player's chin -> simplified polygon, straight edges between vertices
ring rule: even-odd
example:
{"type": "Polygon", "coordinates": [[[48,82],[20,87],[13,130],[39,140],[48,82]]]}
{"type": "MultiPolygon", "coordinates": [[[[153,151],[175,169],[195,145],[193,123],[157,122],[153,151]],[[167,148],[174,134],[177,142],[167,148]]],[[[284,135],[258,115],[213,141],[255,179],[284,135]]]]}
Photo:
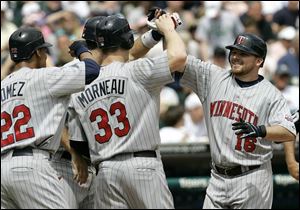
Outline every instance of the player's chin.
{"type": "Polygon", "coordinates": [[[232,65],[232,73],[236,74],[240,74],[243,73],[243,69],[241,65],[232,65]]]}

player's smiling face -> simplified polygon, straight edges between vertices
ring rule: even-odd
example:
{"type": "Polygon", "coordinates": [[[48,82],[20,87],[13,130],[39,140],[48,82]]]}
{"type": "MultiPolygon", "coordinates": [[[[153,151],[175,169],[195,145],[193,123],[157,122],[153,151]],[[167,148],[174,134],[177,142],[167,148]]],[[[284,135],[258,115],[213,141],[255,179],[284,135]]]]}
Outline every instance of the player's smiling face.
{"type": "Polygon", "coordinates": [[[232,49],[230,56],[230,63],[232,71],[233,74],[238,75],[246,75],[251,72],[255,69],[256,70],[258,69],[261,62],[258,62],[258,60],[263,60],[254,55],[246,53],[243,51],[236,49],[232,49]]]}

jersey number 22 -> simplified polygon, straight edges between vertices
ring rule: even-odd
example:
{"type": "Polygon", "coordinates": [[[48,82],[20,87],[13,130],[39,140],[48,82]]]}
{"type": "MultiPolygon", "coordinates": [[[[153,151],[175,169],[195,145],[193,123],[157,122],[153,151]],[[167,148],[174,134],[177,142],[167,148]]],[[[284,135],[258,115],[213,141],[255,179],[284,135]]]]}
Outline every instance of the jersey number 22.
{"type": "Polygon", "coordinates": [[[21,128],[21,126],[26,126],[31,118],[31,114],[29,108],[23,104],[17,106],[13,109],[12,114],[7,113],[6,111],[2,112],[1,113],[1,121],[4,120],[5,124],[1,126],[1,148],[8,145],[12,144],[16,141],[19,141],[30,138],[35,136],[34,130],[33,127],[27,127],[22,133],[21,128]],[[12,126],[13,126],[14,131],[13,133],[7,134],[7,136],[4,140],[3,135],[3,133],[9,131],[12,126]],[[24,115],[20,118],[15,121],[14,125],[13,125],[13,121],[12,119],[18,118],[21,113],[24,115]]]}

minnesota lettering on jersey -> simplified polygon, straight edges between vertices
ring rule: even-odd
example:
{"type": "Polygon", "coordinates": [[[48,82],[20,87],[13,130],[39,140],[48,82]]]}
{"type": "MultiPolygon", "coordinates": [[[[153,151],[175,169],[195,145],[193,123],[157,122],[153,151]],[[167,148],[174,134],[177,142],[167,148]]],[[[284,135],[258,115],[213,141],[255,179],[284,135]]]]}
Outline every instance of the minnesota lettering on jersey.
{"type": "Polygon", "coordinates": [[[102,80],[98,81],[87,88],[77,96],[77,101],[85,108],[88,104],[93,102],[95,99],[108,97],[109,96],[119,96],[126,95],[127,79],[125,78],[109,78],[111,79],[102,80]]]}
{"type": "Polygon", "coordinates": [[[221,101],[216,101],[211,103],[210,106],[210,117],[225,117],[232,120],[239,121],[240,121],[240,118],[244,120],[246,122],[252,123],[256,126],[258,121],[258,116],[250,110],[239,104],[230,101],[220,100],[221,101]]]}
{"type": "Polygon", "coordinates": [[[6,85],[5,87],[1,88],[1,103],[2,103],[11,98],[16,97],[22,97],[23,95],[24,88],[25,84],[25,81],[19,81],[6,85]]]}

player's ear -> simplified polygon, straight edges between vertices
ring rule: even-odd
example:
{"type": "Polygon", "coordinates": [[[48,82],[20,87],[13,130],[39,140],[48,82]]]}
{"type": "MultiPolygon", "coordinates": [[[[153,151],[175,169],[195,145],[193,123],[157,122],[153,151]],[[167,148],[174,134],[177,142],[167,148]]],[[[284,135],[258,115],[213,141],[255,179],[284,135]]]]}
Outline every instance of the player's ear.
{"type": "Polygon", "coordinates": [[[258,57],[256,59],[256,64],[257,66],[261,66],[261,64],[262,64],[264,60],[262,58],[258,57]]]}
{"type": "Polygon", "coordinates": [[[38,49],[35,51],[36,54],[39,58],[42,57],[42,48],[38,49]]]}

